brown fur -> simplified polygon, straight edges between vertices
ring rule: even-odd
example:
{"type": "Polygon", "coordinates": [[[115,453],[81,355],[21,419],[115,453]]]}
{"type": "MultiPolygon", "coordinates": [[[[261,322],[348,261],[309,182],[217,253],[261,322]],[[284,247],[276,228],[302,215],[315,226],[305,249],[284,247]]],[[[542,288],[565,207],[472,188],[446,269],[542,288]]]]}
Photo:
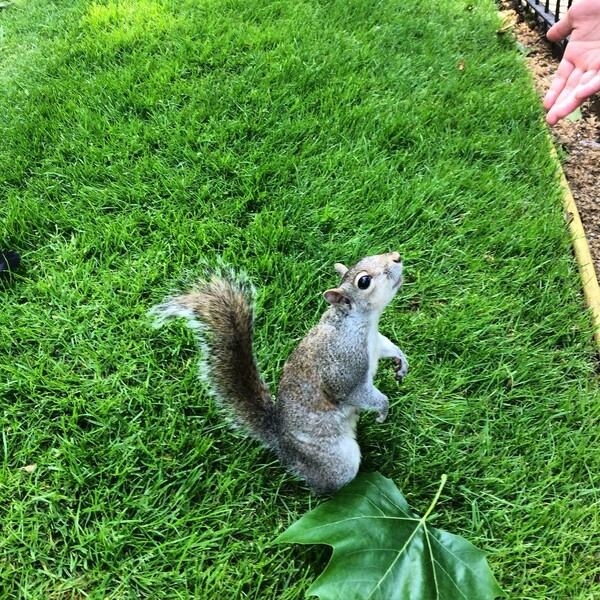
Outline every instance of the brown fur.
{"type": "Polygon", "coordinates": [[[204,376],[211,390],[236,423],[274,450],[288,467],[306,480],[315,492],[324,493],[335,491],[355,477],[360,461],[360,451],[355,439],[357,417],[361,409],[377,411],[379,423],[386,419],[389,401],[372,383],[379,358],[394,358],[399,378],[403,377],[408,367],[404,354],[391,342],[377,331],[379,317],[396,292],[401,282],[402,268],[399,253],[366,257],[350,269],[338,264],[336,268],[342,277],[340,286],[323,294],[331,305],[290,356],[283,370],[276,404],[258,371],[253,350],[253,322],[252,295],[249,287],[220,273],[199,281],[193,289],[156,307],[153,312],[162,319],[183,315],[193,325],[200,324],[200,339],[206,346],[204,376]],[[360,287],[358,281],[367,275],[373,283],[366,288],[360,287]]]}

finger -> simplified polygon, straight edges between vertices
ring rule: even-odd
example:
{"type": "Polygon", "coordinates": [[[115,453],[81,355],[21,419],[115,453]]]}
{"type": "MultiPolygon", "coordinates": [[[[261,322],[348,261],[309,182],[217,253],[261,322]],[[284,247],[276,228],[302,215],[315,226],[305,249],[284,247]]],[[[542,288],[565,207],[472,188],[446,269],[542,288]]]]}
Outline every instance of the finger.
{"type": "Polygon", "coordinates": [[[589,72],[585,74],[588,75],[588,73],[592,73],[591,77],[584,79],[582,76],[582,81],[575,91],[575,97],[580,100],[583,100],[587,98],[600,91],[600,72],[589,72]]]}
{"type": "Polygon", "coordinates": [[[554,105],[560,105],[573,99],[574,99],[574,93],[579,85],[584,72],[578,68],[573,69],[565,82],[561,82],[561,89],[560,93],[556,99],[554,105]]]}
{"type": "Polygon", "coordinates": [[[544,109],[548,111],[553,107],[565,84],[567,80],[562,80],[559,82],[555,79],[553,84],[544,97],[543,102],[544,109]]]}
{"type": "Polygon", "coordinates": [[[554,105],[558,98],[563,92],[575,69],[574,64],[563,58],[559,65],[551,85],[543,101],[544,109],[549,110],[554,105]]]}
{"type": "Polygon", "coordinates": [[[576,98],[574,93],[571,93],[570,95],[559,101],[549,110],[546,119],[547,123],[554,126],[558,121],[571,113],[582,104],[583,100],[576,98]]]}
{"type": "Polygon", "coordinates": [[[567,77],[558,76],[558,72],[554,79],[543,100],[543,105],[546,110],[549,110],[557,101],[559,97],[563,94],[569,79],[568,75],[567,77]]]}
{"type": "Polygon", "coordinates": [[[560,20],[551,27],[548,31],[546,35],[548,40],[555,42],[559,42],[566,38],[572,32],[573,28],[572,28],[568,14],[564,18],[560,20]]]}
{"type": "Polygon", "coordinates": [[[550,125],[554,125],[559,120],[574,111],[583,101],[575,96],[575,91],[578,87],[580,80],[584,74],[581,69],[574,69],[565,84],[559,95],[555,100],[547,115],[546,120],[550,125]]]}
{"type": "Polygon", "coordinates": [[[597,75],[597,71],[590,70],[585,72],[584,72],[579,81],[578,88],[587,84],[597,75]]]}

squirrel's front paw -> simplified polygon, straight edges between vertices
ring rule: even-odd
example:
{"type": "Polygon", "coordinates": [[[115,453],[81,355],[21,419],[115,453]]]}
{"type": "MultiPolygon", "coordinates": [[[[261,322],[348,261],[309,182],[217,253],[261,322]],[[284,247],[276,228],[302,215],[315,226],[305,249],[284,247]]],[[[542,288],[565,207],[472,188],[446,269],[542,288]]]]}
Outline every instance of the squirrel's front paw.
{"type": "Polygon", "coordinates": [[[406,375],[408,371],[408,362],[405,355],[401,351],[398,356],[393,357],[394,363],[395,363],[394,370],[396,373],[395,377],[400,383],[406,375]]]}
{"type": "Polygon", "coordinates": [[[386,407],[385,409],[380,411],[378,417],[374,420],[378,423],[383,423],[387,419],[388,413],[388,408],[386,407]]]}
{"type": "Polygon", "coordinates": [[[389,410],[389,401],[386,396],[382,394],[381,402],[379,408],[378,415],[379,416],[375,419],[377,423],[383,423],[387,418],[389,410]]]}

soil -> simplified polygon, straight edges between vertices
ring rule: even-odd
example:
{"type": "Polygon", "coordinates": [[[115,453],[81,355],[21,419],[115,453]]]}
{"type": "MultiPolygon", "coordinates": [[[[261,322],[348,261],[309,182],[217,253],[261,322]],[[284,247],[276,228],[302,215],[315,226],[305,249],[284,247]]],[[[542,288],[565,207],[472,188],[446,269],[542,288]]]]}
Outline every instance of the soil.
{"type": "MultiPolygon", "coordinates": [[[[563,168],[580,215],[589,244],[596,272],[600,276],[600,208],[598,183],[600,176],[600,94],[582,104],[580,116],[573,120],[567,118],[563,119],[550,130],[556,146],[561,149],[566,158],[563,162],[563,168]]],[[[550,85],[559,61],[551,45],[545,38],[545,31],[533,20],[519,18],[512,8],[504,8],[503,13],[512,24],[512,30],[533,76],[538,93],[543,97],[550,85]]]]}

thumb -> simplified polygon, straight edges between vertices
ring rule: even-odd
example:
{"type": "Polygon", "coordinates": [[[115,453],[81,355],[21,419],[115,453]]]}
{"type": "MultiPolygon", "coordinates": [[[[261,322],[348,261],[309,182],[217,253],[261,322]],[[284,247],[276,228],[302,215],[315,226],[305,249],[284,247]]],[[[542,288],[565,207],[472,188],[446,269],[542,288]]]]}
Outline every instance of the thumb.
{"type": "Polygon", "coordinates": [[[570,35],[573,29],[572,25],[571,25],[568,13],[564,17],[552,26],[548,31],[546,35],[549,41],[555,42],[559,42],[563,40],[570,35]]]}

